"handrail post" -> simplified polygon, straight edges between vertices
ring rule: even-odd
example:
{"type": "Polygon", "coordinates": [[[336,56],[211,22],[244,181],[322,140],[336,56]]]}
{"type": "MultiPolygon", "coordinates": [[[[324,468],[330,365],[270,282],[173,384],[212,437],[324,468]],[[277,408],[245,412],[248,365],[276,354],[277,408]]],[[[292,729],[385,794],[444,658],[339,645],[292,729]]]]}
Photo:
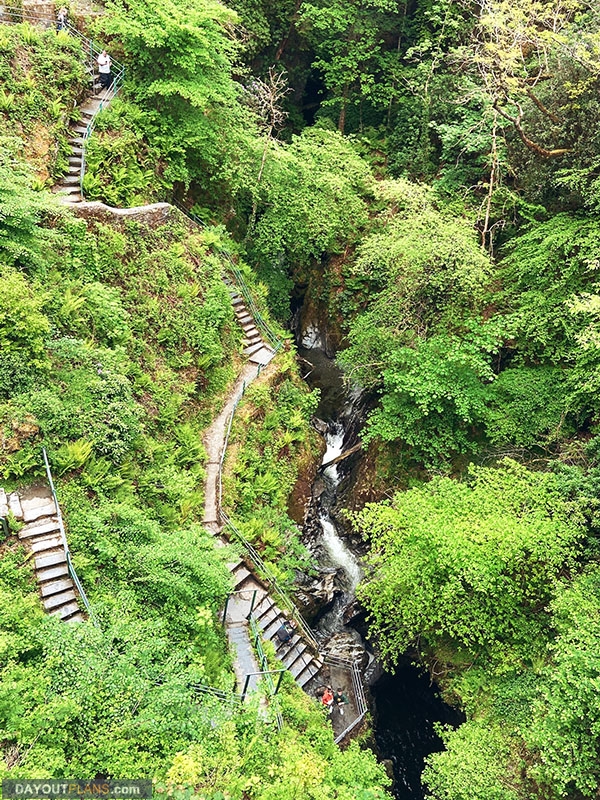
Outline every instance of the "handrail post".
{"type": "Polygon", "coordinates": [[[224,611],[223,612],[222,623],[225,624],[228,607],[230,596],[228,593],[225,603],[224,611]]]}
{"type": "Polygon", "coordinates": [[[248,674],[247,673],[241,697],[242,698],[242,702],[244,701],[246,696],[250,678],[251,676],[252,675],[248,674]]]}

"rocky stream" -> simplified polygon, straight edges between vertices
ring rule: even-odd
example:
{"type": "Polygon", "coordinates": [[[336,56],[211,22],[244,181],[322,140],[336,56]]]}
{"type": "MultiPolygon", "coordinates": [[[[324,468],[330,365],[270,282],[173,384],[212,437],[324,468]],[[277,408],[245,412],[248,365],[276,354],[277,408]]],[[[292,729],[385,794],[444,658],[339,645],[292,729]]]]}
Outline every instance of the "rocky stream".
{"type": "MultiPolygon", "coordinates": [[[[419,800],[424,797],[421,779],[425,756],[442,748],[442,743],[434,728],[435,723],[457,724],[461,719],[459,713],[442,702],[428,675],[414,666],[409,655],[397,665],[393,674],[383,670],[376,657],[376,643],[369,642],[369,634],[363,610],[355,599],[355,590],[362,576],[361,558],[365,552],[365,543],[353,533],[343,514],[344,505],[351,494],[356,465],[362,454],[358,450],[346,459],[320,469],[314,481],[303,528],[304,542],[318,563],[319,577],[306,589],[305,598],[313,613],[312,624],[329,653],[360,661],[368,692],[374,724],[373,745],[394,779],[394,795],[401,800],[419,800]]],[[[303,375],[310,388],[320,388],[321,398],[314,425],[324,438],[326,448],[321,465],[326,465],[355,445],[366,414],[366,398],[357,390],[348,389],[344,384],[342,373],[324,351],[320,332],[314,328],[302,335],[299,356],[303,375]]]]}

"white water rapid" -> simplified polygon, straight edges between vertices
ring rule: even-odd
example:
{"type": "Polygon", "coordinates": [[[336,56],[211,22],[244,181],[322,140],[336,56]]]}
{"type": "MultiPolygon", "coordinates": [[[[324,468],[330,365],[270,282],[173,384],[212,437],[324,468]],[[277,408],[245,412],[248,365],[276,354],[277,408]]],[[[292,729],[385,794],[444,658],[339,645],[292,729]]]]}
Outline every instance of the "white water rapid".
{"type": "MultiPolygon", "coordinates": [[[[338,534],[337,530],[326,509],[322,508],[319,514],[319,520],[323,530],[323,537],[322,542],[333,565],[344,570],[347,584],[345,588],[348,594],[353,595],[361,577],[361,570],[356,558],[338,534]]],[[[322,464],[327,463],[338,456],[343,452],[344,428],[339,422],[332,422],[329,426],[329,430],[326,436],[327,450],[323,457],[322,464]]],[[[333,464],[326,468],[323,473],[331,488],[331,495],[334,496],[340,481],[337,465],[333,464]]]]}

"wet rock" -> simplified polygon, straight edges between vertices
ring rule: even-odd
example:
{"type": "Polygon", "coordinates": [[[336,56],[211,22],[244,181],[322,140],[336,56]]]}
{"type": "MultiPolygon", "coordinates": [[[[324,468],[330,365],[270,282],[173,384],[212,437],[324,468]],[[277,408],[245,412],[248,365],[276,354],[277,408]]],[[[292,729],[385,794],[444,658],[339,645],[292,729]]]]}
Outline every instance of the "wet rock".
{"type": "Polygon", "coordinates": [[[354,621],[362,621],[364,613],[364,609],[355,598],[351,603],[348,604],[344,610],[343,617],[343,621],[345,625],[354,625],[354,621]]]}
{"type": "Polygon", "coordinates": [[[321,569],[317,578],[311,578],[305,574],[297,575],[296,581],[301,587],[295,591],[296,598],[302,609],[303,615],[311,619],[313,619],[323,612],[324,608],[332,603],[336,592],[335,579],[337,569],[324,568],[321,569]]]}
{"type": "Polygon", "coordinates": [[[393,781],[395,780],[394,769],[394,765],[392,759],[382,759],[380,763],[382,764],[385,770],[388,777],[393,781]]]}
{"type": "Polygon", "coordinates": [[[369,658],[361,638],[355,631],[346,630],[335,634],[328,640],[326,648],[328,655],[347,660],[357,662],[361,669],[368,665],[369,658]]]}
{"type": "Polygon", "coordinates": [[[324,421],[314,416],[311,420],[311,424],[315,430],[324,436],[328,430],[328,424],[324,421]]]}

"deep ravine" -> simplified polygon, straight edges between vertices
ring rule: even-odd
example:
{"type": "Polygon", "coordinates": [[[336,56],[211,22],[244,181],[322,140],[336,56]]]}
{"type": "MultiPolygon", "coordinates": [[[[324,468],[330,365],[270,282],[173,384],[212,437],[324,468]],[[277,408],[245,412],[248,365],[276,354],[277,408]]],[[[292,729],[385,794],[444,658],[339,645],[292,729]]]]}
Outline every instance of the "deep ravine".
{"type": "MultiPolygon", "coordinates": [[[[317,616],[315,622],[319,636],[327,646],[341,655],[356,657],[362,655],[371,692],[375,742],[379,757],[387,760],[393,769],[395,796],[401,800],[421,800],[424,796],[420,778],[426,756],[443,748],[434,728],[434,723],[457,724],[461,721],[459,712],[443,703],[429,677],[416,668],[408,657],[398,665],[394,674],[385,673],[374,659],[370,646],[351,624],[355,611],[355,590],[362,576],[359,550],[339,516],[340,491],[348,492],[351,462],[350,458],[348,463],[332,465],[320,471],[313,485],[312,507],[309,516],[310,523],[305,527],[305,540],[323,571],[336,571],[333,583],[334,597],[317,616]]],[[[319,347],[321,341],[318,331],[312,330],[299,349],[303,374],[309,386],[321,390],[321,400],[315,416],[326,426],[321,425],[327,448],[322,463],[326,464],[353,444],[356,430],[363,412],[360,395],[344,386],[341,372],[319,347]]]]}

